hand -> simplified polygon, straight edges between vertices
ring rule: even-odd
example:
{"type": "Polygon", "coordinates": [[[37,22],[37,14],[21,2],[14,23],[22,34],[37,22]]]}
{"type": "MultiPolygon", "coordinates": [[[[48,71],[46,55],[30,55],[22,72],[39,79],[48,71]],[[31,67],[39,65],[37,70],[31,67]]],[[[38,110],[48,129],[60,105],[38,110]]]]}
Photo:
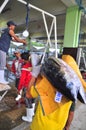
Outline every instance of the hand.
{"type": "Polygon", "coordinates": [[[23,44],[26,45],[27,45],[27,44],[26,40],[23,40],[23,44]]]}
{"type": "Polygon", "coordinates": [[[31,96],[30,91],[27,90],[26,93],[26,97],[28,98],[32,98],[32,94],[31,96]]]}

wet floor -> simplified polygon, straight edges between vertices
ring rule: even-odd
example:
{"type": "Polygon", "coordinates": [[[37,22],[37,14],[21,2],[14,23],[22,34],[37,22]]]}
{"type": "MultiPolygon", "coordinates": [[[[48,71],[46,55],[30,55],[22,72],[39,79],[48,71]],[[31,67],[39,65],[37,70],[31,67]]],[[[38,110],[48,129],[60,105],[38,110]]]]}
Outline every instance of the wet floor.
{"type": "MultiPolygon", "coordinates": [[[[0,101],[0,130],[30,130],[29,127],[30,124],[26,122],[22,121],[22,115],[25,115],[26,111],[25,109],[25,105],[23,101],[20,103],[22,104],[16,103],[15,98],[17,95],[17,89],[16,91],[15,87],[13,83],[9,85],[11,86],[11,88],[3,99],[4,100],[0,101]]],[[[74,118],[71,125],[70,130],[86,130],[86,105],[82,104],[78,101],[76,107],[74,118]]]]}
{"type": "Polygon", "coordinates": [[[85,104],[81,104],[79,101],[76,106],[76,108],[74,118],[71,125],[70,130],[86,130],[86,105],[85,104]]]}
{"type": "MultiPolygon", "coordinates": [[[[0,101],[0,130],[10,130],[15,127],[19,125],[23,122],[21,119],[22,115],[26,114],[25,113],[25,104],[21,103],[21,104],[16,103],[15,98],[17,95],[17,91],[13,85],[11,83],[10,87],[11,85],[11,90],[8,91],[8,92],[3,99],[3,100],[0,101]]],[[[2,92],[0,92],[0,95],[2,95],[2,92]]]]}

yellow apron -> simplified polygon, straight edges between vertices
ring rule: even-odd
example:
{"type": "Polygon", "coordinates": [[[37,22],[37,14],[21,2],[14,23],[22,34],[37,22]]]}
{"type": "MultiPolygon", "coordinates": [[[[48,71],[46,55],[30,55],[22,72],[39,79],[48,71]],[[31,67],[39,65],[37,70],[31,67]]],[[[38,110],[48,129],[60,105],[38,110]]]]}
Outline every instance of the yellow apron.
{"type": "Polygon", "coordinates": [[[68,101],[63,95],[61,103],[56,103],[54,100],[56,92],[56,90],[44,76],[40,81],[40,82],[37,83],[35,89],[33,86],[31,89],[31,95],[34,97],[39,96],[40,100],[38,104],[37,109],[35,115],[31,124],[31,130],[63,130],[64,127],[66,123],[68,116],[70,107],[72,103],[71,101],[68,101]]]}

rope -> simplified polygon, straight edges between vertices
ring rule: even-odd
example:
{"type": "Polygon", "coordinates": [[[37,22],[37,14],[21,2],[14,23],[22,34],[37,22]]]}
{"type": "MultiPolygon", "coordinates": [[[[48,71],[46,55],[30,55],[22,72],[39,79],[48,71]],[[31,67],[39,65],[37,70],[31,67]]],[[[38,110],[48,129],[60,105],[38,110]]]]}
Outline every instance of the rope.
{"type": "Polygon", "coordinates": [[[29,10],[28,2],[26,6],[27,11],[26,18],[26,29],[28,29],[29,21],[29,14],[30,8],[29,10]]]}

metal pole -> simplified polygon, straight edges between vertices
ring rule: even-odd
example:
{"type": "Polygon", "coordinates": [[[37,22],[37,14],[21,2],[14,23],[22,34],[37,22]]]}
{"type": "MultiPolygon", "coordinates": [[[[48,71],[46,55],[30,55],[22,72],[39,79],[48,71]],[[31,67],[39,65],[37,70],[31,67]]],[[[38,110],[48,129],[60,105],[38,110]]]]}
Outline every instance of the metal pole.
{"type": "Polygon", "coordinates": [[[54,27],[55,39],[55,56],[57,59],[58,54],[57,49],[57,31],[56,20],[56,16],[54,19],[54,27]]]}
{"type": "Polygon", "coordinates": [[[44,12],[42,12],[43,18],[44,23],[47,35],[49,44],[51,47],[51,42],[50,38],[53,27],[53,19],[52,21],[52,25],[51,26],[50,31],[49,33],[48,28],[45,16],[44,12]]]}
{"type": "Polygon", "coordinates": [[[54,18],[55,16],[39,8],[33,5],[29,4],[29,7],[33,8],[41,12],[43,12],[47,15],[54,18]]]}
{"type": "MultiPolygon", "coordinates": [[[[57,30],[56,21],[56,17],[53,15],[35,6],[30,4],[28,4],[28,6],[36,10],[41,12],[42,13],[44,22],[47,35],[48,38],[47,43],[48,46],[48,40],[51,45],[51,43],[50,38],[52,30],[53,24],[54,24],[54,28],[55,42],[55,51],[56,49],[55,54],[56,59],[57,57],[57,30]],[[52,21],[51,29],[50,27],[50,32],[48,32],[48,29],[45,17],[45,14],[53,18],[54,23],[52,21]]],[[[27,2],[23,0],[16,0],[24,4],[27,4],[27,2]]],[[[45,51],[46,53],[46,48],[45,51]]],[[[45,56],[45,53],[44,54],[45,56]]]]}
{"type": "MultiPolygon", "coordinates": [[[[28,4],[28,6],[32,8],[41,12],[44,12],[45,14],[50,16],[54,18],[55,16],[39,8],[31,4],[28,4]]],[[[27,2],[23,0],[16,0],[24,4],[27,4],[27,2]]]]}
{"type": "Polygon", "coordinates": [[[85,68],[86,70],[86,65],[85,54],[82,52],[83,59],[85,68]]]}
{"type": "Polygon", "coordinates": [[[80,67],[80,62],[81,58],[82,48],[78,48],[77,56],[76,61],[79,67],[80,67]]]}
{"type": "Polygon", "coordinates": [[[1,6],[0,9],[0,13],[1,13],[6,5],[9,1],[10,0],[5,0],[1,6]]]}

